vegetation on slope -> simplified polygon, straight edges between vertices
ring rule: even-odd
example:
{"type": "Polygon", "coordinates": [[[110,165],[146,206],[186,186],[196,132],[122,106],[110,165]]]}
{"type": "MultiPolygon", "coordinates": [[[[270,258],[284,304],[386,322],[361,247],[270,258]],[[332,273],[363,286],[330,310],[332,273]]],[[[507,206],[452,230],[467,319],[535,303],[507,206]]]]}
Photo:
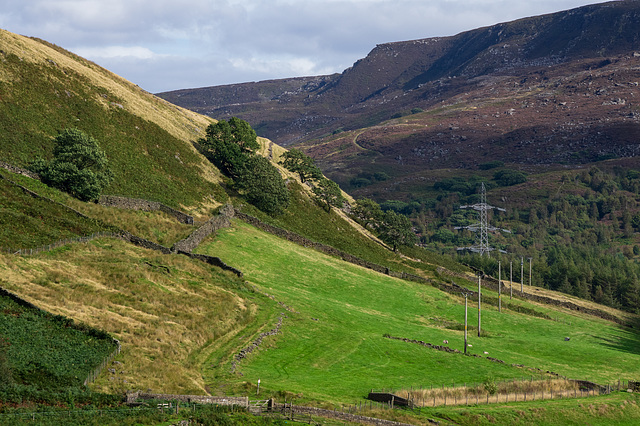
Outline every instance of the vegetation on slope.
{"type": "MultiPolygon", "coordinates": [[[[286,315],[281,333],[265,342],[259,351],[240,363],[241,376],[231,376],[230,380],[254,386],[261,378],[261,391],[274,394],[284,389],[302,399],[334,402],[361,398],[372,388],[390,388],[448,385],[452,383],[481,383],[490,375],[496,378],[513,378],[541,374],[531,370],[512,367],[512,363],[573,377],[608,382],[640,373],[634,366],[639,345],[635,332],[612,323],[576,313],[516,300],[504,302],[504,313],[499,313],[496,306],[486,304],[483,310],[483,337],[479,338],[470,333],[471,353],[480,354],[481,359],[429,349],[418,345],[385,338],[385,334],[439,344],[446,339],[452,348],[463,349],[464,297],[446,294],[430,286],[399,280],[348,264],[259,231],[241,222],[236,222],[234,228],[222,230],[215,239],[201,248],[203,252],[213,253],[242,268],[248,281],[289,308],[277,308],[286,315]],[[484,358],[485,351],[492,357],[503,360],[506,364],[492,362],[484,358]],[[546,318],[524,313],[527,309],[544,314],[546,318]],[[518,314],[517,306],[526,307],[518,314]]],[[[217,370],[207,370],[206,377],[217,381],[228,376],[217,370]]],[[[497,298],[495,292],[486,291],[487,298],[497,298]]]]}
{"type": "Polygon", "coordinates": [[[118,359],[123,364],[115,375],[105,374],[98,380],[96,389],[109,392],[119,392],[133,388],[180,393],[204,393],[205,385],[198,371],[202,362],[202,357],[223,339],[228,338],[255,321],[255,303],[246,299],[249,294],[241,281],[206,264],[181,256],[163,255],[133,246],[117,239],[103,238],[84,244],[71,244],[40,255],[24,257],[5,255],[0,256],[1,279],[0,285],[54,314],[69,317],[104,330],[122,342],[122,353],[118,359]]]}
{"type": "Polygon", "coordinates": [[[107,230],[106,226],[78,215],[63,206],[52,203],[35,197],[9,182],[4,176],[8,177],[12,180],[16,178],[3,171],[0,172],[0,248],[9,249],[35,248],[41,246],[54,243],[63,239],[88,235],[93,233],[107,230]]]}
{"type": "Polygon", "coordinates": [[[0,389],[5,390],[12,385],[27,385],[37,389],[57,390],[80,387],[91,372],[110,354],[116,349],[116,345],[107,334],[99,330],[75,324],[66,317],[52,315],[35,308],[21,304],[6,295],[1,295],[0,300],[0,369],[0,389]]]}
{"type": "Polygon", "coordinates": [[[40,42],[0,31],[0,60],[3,64],[0,76],[0,147],[5,161],[24,168],[39,156],[49,160],[53,151],[53,137],[66,128],[76,127],[99,142],[111,164],[115,178],[105,192],[111,194],[153,199],[175,207],[199,205],[211,195],[218,203],[225,195],[215,182],[219,181],[219,174],[192,146],[211,121],[202,116],[175,107],[144,92],[135,86],[76,56],[40,42]]]}

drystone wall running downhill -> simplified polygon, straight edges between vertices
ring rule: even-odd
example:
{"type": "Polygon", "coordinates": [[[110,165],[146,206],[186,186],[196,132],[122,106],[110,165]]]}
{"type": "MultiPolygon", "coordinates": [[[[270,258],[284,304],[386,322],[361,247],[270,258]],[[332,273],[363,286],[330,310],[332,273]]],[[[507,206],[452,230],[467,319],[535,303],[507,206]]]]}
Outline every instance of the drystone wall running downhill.
{"type": "Polygon", "coordinates": [[[210,256],[190,253],[179,251],[178,253],[201,261],[233,273],[239,277],[243,277],[243,273],[242,271],[227,264],[217,257],[210,256]]]}
{"type": "Polygon", "coordinates": [[[140,199],[116,196],[102,195],[99,200],[100,205],[125,209],[147,211],[161,211],[175,217],[179,222],[191,225],[194,225],[194,218],[191,216],[158,202],[140,199]]]}
{"type": "Polygon", "coordinates": [[[256,349],[258,349],[262,342],[265,337],[271,336],[279,334],[284,318],[288,318],[285,313],[281,313],[278,321],[275,328],[268,331],[262,333],[247,347],[243,349],[237,354],[235,355],[234,359],[231,364],[231,371],[233,374],[236,370],[238,363],[240,362],[256,349]]]}
{"type": "Polygon", "coordinates": [[[185,239],[175,243],[172,249],[177,252],[183,252],[190,253],[198,247],[203,240],[220,229],[229,227],[231,224],[230,219],[234,218],[234,208],[228,204],[223,206],[218,216],[215,216],[197,229],[185,239]]]}
{"type": "Polygon", "coordinates": [[[329,255],[337,257],[347,262],[384,274],[397,278],[411,281],[432,284],[433,280],[405,272],[399,272],[390,270],[390,268],[367,261],[328,245],[316,242],[292,232],[263,222],[257,218],[246,214],[236,209],[235,212],[236,217],[264,231],[302,246],[311,248],[322,252],[329,255]]]}

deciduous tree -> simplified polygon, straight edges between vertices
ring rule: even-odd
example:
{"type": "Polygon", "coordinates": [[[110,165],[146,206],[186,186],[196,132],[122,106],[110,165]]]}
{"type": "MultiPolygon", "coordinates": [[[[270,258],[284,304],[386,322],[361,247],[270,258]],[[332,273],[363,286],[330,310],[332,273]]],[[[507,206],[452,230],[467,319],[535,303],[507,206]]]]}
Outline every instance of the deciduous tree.
{"type": "Polygon", "coordinates": [[[55,139],[54,157],[50,162],[40,159],[32,164],[31,169],[40,174],[42,181],[48,185],[58,188],[83,201],[97,200],[105,187],[109,185],[113,178],[105,152],[100,149],[97,140],[78,129],[73,128],[62,131],[55,139]]]}
{"type": "Polygon", "coordinates": [[[306,155],[301,150],[294,148],[284,153],[280,162],[278,162],[290,171],[299,175],[301,182],[304,182],[309,179],[319,179],[323,176],[320,170],[316,165],[314,160],[306,155]]]}

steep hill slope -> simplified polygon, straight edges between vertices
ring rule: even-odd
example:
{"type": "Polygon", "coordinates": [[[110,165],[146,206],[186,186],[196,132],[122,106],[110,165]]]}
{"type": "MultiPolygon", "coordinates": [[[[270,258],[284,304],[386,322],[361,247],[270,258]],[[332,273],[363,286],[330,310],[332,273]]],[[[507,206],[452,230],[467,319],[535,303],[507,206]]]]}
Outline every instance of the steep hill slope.
{"type": "Polygon", "coordinates": [[[637,104],[640,61],[640,2],[633,0],[592,5],[553,14],[528,18],[465,32],[452,37],[434,38],[378,45],[370,54],[339,75],[283,80],[279,92],[274,81],[170,92],[161,96],[183,106],[217,117],[235,115],[245,118],[264,135],[283,145],[302,143],[323,169],[346,189],[355,190],[348,182],[359,174],[383,171],[399,182],[418,171],[446,168],[477,169],[478,165],[490,160],[498,160],[530,170],[551,165],[584,164],[604,158],[637,156],[637,140],[640,133],[640,111],[637,104]],[[231,92],[240,94],[232,103],[224,101],[231,92]]]}
{"type": "Polygon", "coordinates": [[[219,173],[197,152],[191,143],[200,137],[211,120],[203,116],[167,103],[104,69],[69,52],[40,40],[31,39],[0,30],[0,151],[3,161],[23,168],[38,157],[50,158],[53,146],[53,137],[66,127],[77,127],[98,140],[111,162],[116,177],[106,193],[133,196],[158,200],[174,206],[182,205],[192,207],[200,204],[209,195],[221,196],[222,192],[218,185],[219,173]]]}

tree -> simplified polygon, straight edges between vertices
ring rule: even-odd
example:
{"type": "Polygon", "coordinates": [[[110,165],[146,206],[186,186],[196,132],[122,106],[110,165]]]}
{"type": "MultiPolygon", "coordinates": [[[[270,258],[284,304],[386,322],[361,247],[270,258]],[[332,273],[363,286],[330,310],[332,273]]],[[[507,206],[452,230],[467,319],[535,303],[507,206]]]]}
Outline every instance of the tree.
{"type": "Polygon", "coordinates": [[[522,172],[514,170],[508,169],[504,169],[494,173],[494,178],[500,186],[510,186],[526,182],[528,177],[522,172]]]}
{"type": "Polygon", "coordinates": [[[323,176],[320,170],[316,165],[314,160],[306,155],[301,150],[294,148],[284,153],[279,164],[283,165],[288,170],[299,175],[301,182],[304,182],[309,179],[319,179],[323,176]]]}
{"type": "Polygon", "coordinates": [[[342,193],[338,185],[334,182],[325,178],[321,178],[318,183],[313,189],[314,194],[318,197],[316,198],[325,205],[325,209],[329,212],[332,206],[341,207],[344,202],[344,197],[343,199],[342,193]]]}
{"type": "Polygon", "coordinates": [[[268,159],[258,155],[254,155],[247,160],[242,172],[237,181],[239,187],[246,190],[245,197],[252,204],[264,212],[271,214],[280,214],[288,207],[290,199],[289,192],[278,170],[270,163],[268,159]]]}
{"type": "Polygon", "coordinates": [[[380,238],[386,243],[392,246],[394,253],[397,249],[400,245],[407,245],[407,246],[415,244],[416,236],[412,229],[411,223],[407,217],[392,210],[390,210],[385,213],[382,225],[380,228],[380,238]]]}
{"type": "Polygon", "coordinates": [[[221,120],[208,126],[206,130],[206,138],[200,140],[200,144],[211,153],[211,160],[221,172],[230,177],[236,178],[243,172],[244,164],[250,157],[260,146],[255,132],[246,121],[233,117],[229,121],[221,120]]]}
{"type": "Polygon", "coordinates": [[[84,201],[90,201],[98,199],[102,191],[113,179],[113,174],[110,169],[106,155],[100,148],[97,141],[80,130],[73,128],[64,130],[55,138],[54,157],[52,161],[37,160],[31,165],[31,169],[40,175],[43,182],[68,193],[74,197],[84,201]]]}
{"type": "Polygon", "coordinates": [[[370,199],[364,198],[356,201],[356,206],[352,209],[352,213],[359,222],[366,228],[368,227],[374,229],[378,229],[383,220],[384,214],[378,203],[370,199]]]}

